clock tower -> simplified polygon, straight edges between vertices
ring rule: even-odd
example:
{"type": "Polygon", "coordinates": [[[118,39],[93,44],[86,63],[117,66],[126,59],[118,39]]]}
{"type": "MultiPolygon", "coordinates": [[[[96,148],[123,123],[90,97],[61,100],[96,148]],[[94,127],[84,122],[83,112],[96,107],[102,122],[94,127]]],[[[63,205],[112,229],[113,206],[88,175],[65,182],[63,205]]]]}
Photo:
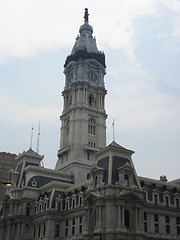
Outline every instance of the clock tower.
{"type": "Polygon", "coordinates": [[[66,59],[64,66],[65,82],[65,87],[62,93],[64,100],[64,105],[62,114],[60,118],[61,120],[61,133],[60,148],[58,152],[58,160],[56,165],[56,169],[63,172],[73,174],[75,177],[75,182],[80,182],[88,173],[95,162],[95,153],[106,146],[106,119],[107,117],[105,109],[105,99],[106,91],[104,83],[105,67],[105,57],[104,53],[98,50],[95,37],[93,35],[93,29],[91,25],[89,25],[89,17],[88,10],[86,7],[84,18],[84,24],[80,26],[79,33],[77,37],[71,53],[66,59]]]}

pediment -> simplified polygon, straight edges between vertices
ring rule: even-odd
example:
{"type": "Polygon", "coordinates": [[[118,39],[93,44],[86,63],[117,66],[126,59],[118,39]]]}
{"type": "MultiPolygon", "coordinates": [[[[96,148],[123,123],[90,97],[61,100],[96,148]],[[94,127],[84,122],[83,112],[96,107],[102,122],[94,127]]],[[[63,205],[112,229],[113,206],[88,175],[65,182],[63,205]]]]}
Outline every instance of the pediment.
{"type": "Polygon", "coordinates": [[[99,198],[103,198],[102,197],[99,193],[94,193],[96,192],[89,191],[85,196],[84,200],[85,198],[85,202],[86,200],[91,201],[99,198]]]}
{"type": "Polygon", "coordinates": [[[128,198],[130,200],[143,200],[143,198],[142,194],[140,194],[134,191],[128,190],[130,191],[127,190],[123,190],[120,194],[121,197],[128,198]]]}

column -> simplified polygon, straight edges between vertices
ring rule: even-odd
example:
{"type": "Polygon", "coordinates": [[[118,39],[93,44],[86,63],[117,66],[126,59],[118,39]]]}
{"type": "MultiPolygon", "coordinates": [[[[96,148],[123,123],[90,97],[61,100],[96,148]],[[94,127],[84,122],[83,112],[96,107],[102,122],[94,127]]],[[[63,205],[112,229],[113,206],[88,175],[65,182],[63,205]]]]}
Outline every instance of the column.
{"type": "Polygon", "coordinates": [[[112,155],[110,152],[109,157],[109,161],[108,174],[108,184],[111,184],[112,182],[112,155]]]}
{"type": "Polygon", "coordinates": [[[87,223],[86,227],[89,228],[89,209],[87,209],[87,218],[86,216],[87,222],[85,223],[87,223]]]}
{"type": "Polygon", "coordinates": [[[99,221],[98,225],[101,226],[101,210],[102,210],[100,205],[99,207],[99,221]]]}
{"type": "Polygon", "coordinates": [[[144,226],[143,225],[144,217],[142,211],[141,207],[140,209],[139,207],[139,227],[142,231],[144,226]]]}
{"type": "Polygon", "coordinates": [[[121,226],[121,206],[118,206],[118,226],[121,226]]]}
{"type": "Polygon", "coordinates": [[[98,207],[96,207],[95,214],[95,226],[98,226],[99,225],[99,221],[98,214],[99,216],[98,211],[98,207]]]}
{"type": "Polygon", "coordinates": [[[135,211],[135,225],[136,231],[139,227],[139,219],[138,212],[138,208],[136,208],[135,211]]]}
{"type": "Polygon", "coordinates": [[[121,206],[121,221],[123,227],[125,223],[124,222],[124,206],[121,206]]]}

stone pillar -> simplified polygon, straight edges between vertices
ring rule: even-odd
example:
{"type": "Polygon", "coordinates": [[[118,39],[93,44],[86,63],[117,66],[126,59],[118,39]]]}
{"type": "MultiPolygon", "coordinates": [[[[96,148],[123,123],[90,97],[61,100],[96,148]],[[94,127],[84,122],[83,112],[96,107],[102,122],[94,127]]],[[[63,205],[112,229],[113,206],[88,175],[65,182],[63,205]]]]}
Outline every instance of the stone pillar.
{"type": "Polygon", "coordinates": [[[122,225],[121,216],[121,206],[118,206],[118,214],[117,212],[118,216],[118,226],[121,226],[122,225]]]}
{"type": "Polygon", "coordinates": [[[18,240],[20,235],[20,223],[17,223],[17,228],[16,235],[16,239],[18,240]]]}
{"type": "Polygon", "coordinates": [[[4,228],[1,224],[0,231],[0,239],[3,239],[3,232],[4,228]]]}
{"type": "Polygon", "coordinates": [[[144,218],[143,213],[141,208],[139,208],[139,226],[140,230],[143,230],[144,226],[143,225],[144,218]]]}
{"type": "Polygon", "coordinates": [[[112,153],[110,153],[109,156],[109,161],[108,174],[108,184],[111,184],[112,182],[112,153]]]}
{"type": "Polygon", "coordinates": [[[87,209],[85,209],[85,213],[84,222],[84,227],[87,228],[87,209]]]}
{"type": "Polygon", "coordinates": [[[124,220],[124,206],[121,206],[121,223],[124,228],[125,223],[124,220]]]}
{"type": "Polygon", "coordinates": [[[165,234],[166,230],[165,232],[165,221],[163,216],[161,215],[159,215],[159,220],[158,218],[159,222],[159,233],[161,234],[165,234]]]}
{"type": "Polygon", "coordinates": [[[44,239],[45,240],[54,240],[54,220],[48,219],[46,222],[46,235],[44,239]]]}
{"type": "Polygon", "coordinates": [[[139,219],[138,212],[138,208],[135,208],[135,221],[134,226],[135,224],[135,229],[138,230],[139,226],[139,219]]]}
{"type": "Polygon", "coordinates": [[[148,224],[149,222],[149,227],[150,233],[154,233],[154,214],[150,213],[149,216],[149,221],[148,224]]]}
{"type": "Polygon", "coordinates": [[[98,225],[101,226],[101,206],[97,207],[99,208],[99,218],[98,225]]]}
{"type": "Polygon", "coordinates": [[[10,239],[11,227],[9,223],[7,226],[7,230],[6,234],[7,232],[6,239],[7,240],[9,240],[10,239]]]}
{"type": "Polygon", "coordinates": [[[170,224],[171,234],[173,235],[177,235],[177,229],[176,225],[177,227],[176,221],[176,217],[172,216],[174,217],[170,217],[170,224]]]}

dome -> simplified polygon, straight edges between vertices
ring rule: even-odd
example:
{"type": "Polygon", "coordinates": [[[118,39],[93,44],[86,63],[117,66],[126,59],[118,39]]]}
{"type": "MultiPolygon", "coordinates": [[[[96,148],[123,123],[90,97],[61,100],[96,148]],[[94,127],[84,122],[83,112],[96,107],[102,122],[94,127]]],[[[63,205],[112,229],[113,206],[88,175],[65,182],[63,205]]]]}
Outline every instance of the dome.
{"type": "Polygon", "coordinates": [[[78,37],[77,35],[76,41],[74,45],[71,53],[72,55],[79,51],[83,51],[81,50],[91,53],[98,53],[98,49],[96,44],[96,40],[94,36],[93,38],[93,28],[88,22],[88,14],[89,16],[87,9],[84,10],[86,10],[85,15],[85,19],[84,24],[80,26],[79,33],[78,37]]]}

